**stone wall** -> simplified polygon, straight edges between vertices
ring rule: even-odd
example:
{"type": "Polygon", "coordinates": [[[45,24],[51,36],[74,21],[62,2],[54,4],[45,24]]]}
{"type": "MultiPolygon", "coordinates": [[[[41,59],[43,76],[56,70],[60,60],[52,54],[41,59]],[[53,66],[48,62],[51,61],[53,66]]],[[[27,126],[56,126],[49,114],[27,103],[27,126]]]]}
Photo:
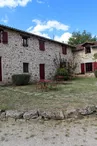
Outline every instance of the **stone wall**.
{"type": "MultiPolygon", "coordinates": [[[[97,54],[97,48],[92,48],[91,46],[91,53],[89,53],[85,54],[85,50],[82,50],[74,52],[74,63],[77,63],[77,67],[75,71],[75,73],[79,74],[80,72],[81,74],[81,63],[86,63],[93,62],[97,61],[97,60],[95,60],[93,56],[96,52],[97,54]]],[[[87,75],[93,75],[93,73],[87,73],[87,75]]]]}
{"type": "Polygon", "coordinates": [[[67,55],[63,55],[62,52],[62,47],[59,43],[47,40],[45,42],[45,51],[43,51],[39,50],[39,44],[38,37],[36,36],[31,36],[28,40],[28,47],[24,47],[22,44],[22,38],[19,32],[14,31],[7,29],[9,30],[4,30],[8,32],[8,44],[6,44],[0,43],[0,57],[2,57],[2,82],[6,83],[11,82],[11,78],[13,74],[18,74],[23,73],[23,62],[28,63],[29,63],[29,72],[31,75],[31,81],[35,81],[39,80],[39,64],[45,64],[45,78],[48,79],[53,78],[54,74],[55,74],[56,68],[54,61],[57,55],[58,60],[59,58],[59,53],[60,53],[62,58],[64,58],[68,60],[73,59],[73,55],[70,47],[67,50],[67,55]]]}
{"type": "Polygon", "coordinates": [[[72,111],[72,109],[64,111],[65,110],[55,110],[51,111],[49,110],[43,111],[38,109],[37,111],[37,109],[26,111],[10,110],[4,110],[0,109],[0,120],[2,121],[7,120],[11,119],[10,118],[15,120],[15,121],[19,119],[25,120],[27,120],[25,121],[34,119],[43,120],[49,120],[51,119],[56,120],[73,119],[71,120],[76,119],[81,119],[85,117],[86,116],[93,115],[91,116],[96,116],[97,114],[97,106],[93,105],[90,105],[92,106],[88,106],[80,109],[73,109],[72,111]]]}

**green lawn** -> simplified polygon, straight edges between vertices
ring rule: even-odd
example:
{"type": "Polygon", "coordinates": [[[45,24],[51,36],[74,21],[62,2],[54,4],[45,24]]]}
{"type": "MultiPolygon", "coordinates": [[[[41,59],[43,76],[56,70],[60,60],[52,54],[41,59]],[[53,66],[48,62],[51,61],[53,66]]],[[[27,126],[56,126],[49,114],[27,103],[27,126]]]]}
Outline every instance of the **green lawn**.
{"type": "Polygon", "coordinates": [[[50,109],[48,110],[62,109],[64,110],[68,108],[77,108],[93,104],[96,105],[97,105],[97,79],[95,78],[77,78],[70,82],[72,83],[60,84],[58,85],[58,89],[57,91],[53,91],[43,92],[40,90],[36,91],[36,87],[35,85],[21,86],[16,86],[18,87],[13,86],[3,87],[1,85],[0,90],[0,109],[18,109],[22,110],[33,109],[50,109]]]}

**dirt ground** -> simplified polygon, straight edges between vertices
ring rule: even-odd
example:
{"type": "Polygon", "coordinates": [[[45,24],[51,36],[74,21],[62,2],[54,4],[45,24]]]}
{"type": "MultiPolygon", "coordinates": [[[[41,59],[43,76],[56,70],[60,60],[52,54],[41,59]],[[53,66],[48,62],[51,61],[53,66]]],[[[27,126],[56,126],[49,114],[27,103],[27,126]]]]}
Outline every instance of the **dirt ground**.
{"type": "Polygon", "coordinates": [[[95,117],[89,118],[91,117],[79,120],[57,121],[47,121],[35,120],[24,122],[26,121],[15,121],[10,119],[9,121],[4,121],[0,122],[0,146],[55,146],[96,146],[97,144],[97,117],[95,117]]]}

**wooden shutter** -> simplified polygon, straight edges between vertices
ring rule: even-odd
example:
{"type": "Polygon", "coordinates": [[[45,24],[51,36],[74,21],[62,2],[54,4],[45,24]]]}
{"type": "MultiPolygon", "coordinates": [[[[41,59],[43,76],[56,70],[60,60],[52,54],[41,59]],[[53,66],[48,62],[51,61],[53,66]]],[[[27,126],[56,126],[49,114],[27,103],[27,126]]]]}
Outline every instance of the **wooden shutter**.
{"type": "Polygon", "coordinates": [[[64,54],[64,47],[62,45],[62,54],[64,54]]]}
{"type": "Polygon", "coordinates": [[[8,43],[8,33],[7,32],[3,32],[3,43],[6,44],[8,43]]]}
{"type": "Polygon", "coordinates": [[[44,51],[45,49],[45,44],[43,40],[39,40],[39,46],[40,50],[44,51]]]}
{"type": "Polygon", "coordinates": [[[65,54],[67,54],[67,47],[65,45],[65,54]]]}
{"type": "Polygon", "coordinates": [[[97,70],[97,62],[93,62],[92,66],[93,70],[93,71],[97,70]]]}
{"type": "Polygon", "coordinates": [[[83,62],[81,65],[81,73],[84,74],[85,72],[85,64],[83,62]]]}
{"type": "Polygon", "coordinates": [[[66,55],[67,53],[67,47],[66,46],[62,46],[62,53],[66,55]]]}

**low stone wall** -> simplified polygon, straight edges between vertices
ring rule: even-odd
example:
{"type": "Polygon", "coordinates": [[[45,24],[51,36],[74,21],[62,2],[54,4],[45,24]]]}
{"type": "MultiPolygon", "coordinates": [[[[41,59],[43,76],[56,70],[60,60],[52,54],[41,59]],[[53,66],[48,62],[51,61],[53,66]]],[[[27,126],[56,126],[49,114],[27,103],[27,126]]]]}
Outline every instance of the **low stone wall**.
{"type": "Polygon", "coordinates": [[[9,118],[13,118],[14,120],[21,119],[27,120],[36,119],[51,120],[49,119],[58,120],[62,120],[70,118],[77,119],[85,117],[83,116],[92,115],[97,115],[97,106],[93,106],[95,105],[91,106],[88,106],[82,109],[76,109],[69,111],[71,110],[68,110],[65,112],[61,110],[55,111],[56,112],[47,111],[35,110],[25,111],[9,110],[0,110],[0,120],[8,120],[9,118]]]}

